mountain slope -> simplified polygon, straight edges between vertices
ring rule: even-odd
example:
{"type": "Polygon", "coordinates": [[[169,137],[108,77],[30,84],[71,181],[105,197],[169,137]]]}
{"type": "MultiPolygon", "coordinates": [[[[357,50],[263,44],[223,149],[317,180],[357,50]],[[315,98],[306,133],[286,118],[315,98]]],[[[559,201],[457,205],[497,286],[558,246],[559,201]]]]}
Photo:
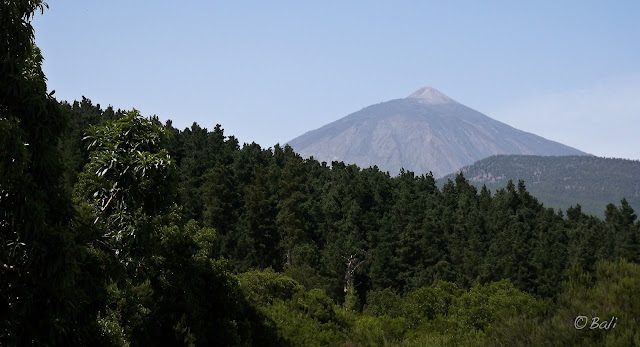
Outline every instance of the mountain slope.
{"type": "MultiPolygon", "coordinates": [[[[640,208],[640,161],[621,159],[604,158],[592,156],[561,156],[553,157],[510,155],[498,155],[481,160],[460,170],[469,181],[479,188],[484,184],[493,191],[499,188],[505,187],[510,178],[515,182],[519,179],[524,180],[527,189],[542,202],[549,207],[565,209],[570,206],[580,204],[585,212],[596,216],[603,217],[605,208],[608,203],[619,205],[622,198],[626,198],[629,203],[638,212],[640,208]]],[[[441,184],[448,179],[454,179],[456,174],[450,174],[439,180],[441,184]]]]}
{"type": "Polygon", "coordinates": [[[376,165],[382,170],[396,175],[402,167],[420,174],[431,171],[437,177],[453,172],[480,159],[497,154],[574,155],[587,155],[578,150],[511,127],[463,105],[430,87],[424,87],[406,98],[393,100],[370,106],[320,128],[306,133],[288,142],[303,157],[312,157],[322,162],[343,161],[365,167],[376,165]]]}

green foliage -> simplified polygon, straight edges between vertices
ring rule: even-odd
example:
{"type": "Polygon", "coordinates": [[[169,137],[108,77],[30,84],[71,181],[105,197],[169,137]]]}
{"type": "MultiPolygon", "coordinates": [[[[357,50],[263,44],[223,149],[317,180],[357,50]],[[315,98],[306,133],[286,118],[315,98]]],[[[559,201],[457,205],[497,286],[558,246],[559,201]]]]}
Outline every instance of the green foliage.
{"type": "Polygon", "coordinates": [[[413,327],[419,326],[422,322],[431,321],[440,316],[445,317],[449,314],[452,303],[454,299],[458,298],[461,292],[454,283],[439,281],[436,285],[428,287],[423,287],[409,293],[403,298],[402,306],[403,316],[407,318],[413,327]]]}
{"type": "MultiPolygon", "coordinates": [[[[34,11],[46,5],[37,1],[13,1],[0,4],[2,36],[7,43],[0,70],[0,345],[98,345],[121,346],[162,345],[506,345],[639,344],[639,292],[640,228],[631,197],[605,207],[603,220],[585,214],[579,204],[560,213],[545,207],[527,189],[523,181],[509,181],[492,195],[486,186],[476,189],[461,172],[438,188],[432,174],[418,176],[404,170],[395,178],[375,167],[363,169],[339,162],[323,163],[300,157],[290,146],[263,148],[253,142],[240,147],[234,136],[225,136],[220,124],[210,131],[195,124],[181,131],[154,118],[144,119],[137,111],[103,110],[88,99],[61,106],[47,93],[40,52],[34,44],[30,20],[34,11]],[[572,320],[579,315],[620,318],[615,330],[576,330],[572,320]]],[[[637,163],[615,162],[622,170],[637,163]]],[[[580,157],[581,165],[597,159],[580,157]]]]}
{"type": "Polygon", "coordinates": [[[271,304],[276,300],[291,300],[294,294],[302,290],[302,287],[293,279],[285,275],[274,272],[271,268],[263,271],[255,270],[238,275],[240,287],[248,298],[255,304],[259,306],[265,306],[271,304]]]}
{"type": "Polygon", "coordinates": [[[277,301],[266,307],[263,312],[274,322],[279,335],[286,341],[295,346],[317,346],[336,345],[343,341],[346,333],[350,326],[351,317],[338,306],[323,292],[317,288],[310,291],[298,291],[290,300],[282,301],[277,301]]]}
{"type": "MultiPolygon", "coordinates": [[[[327,284],[330,282],[327,277],[323,276],[307,262],[303,262],[284,268],[284,274],[292,278],[302,285],[307,289],[321,289],[326,291],[328,288],[327,284]]],[[[294,256],[294,259],[304,259],[304,255],[296,251],[300,250],[300,247],[296,247],[293,252],[294,256]]]]}
{"type": "Polygon", "coordinates": [[[79,270],[77,260],[79,250],[74,245],[76,234],[71,225],[71,205],[61,183],[63,169],[56,143],[69,121],[57,102],[47,90],[46,79],[42,70],[43,55],[35,44],[31,21],[35,12],[47,7],[43,1],[4,1],[0,3],[0,104],[0,345],[26,345],[73,344],[88,333],[85,319],[86,297],[83,289],[76,286],[76,276],[79,270]]]}
{"type": "Polygon", "coordinates": [[[359,298],[357,295],[357,291],[352,287],[348,288],[345,297],[344,305],[343,305],[345,310],[353,312],[357,312],[361,311],[361,307],[360,305],[359,298]]]}
{"type": "Polygon", "coordinates": [[[636,296],[640,289],[640,266],[621,259],[614,262],[599,262],[596,266],[595,272],[591,274],[575,269],[563,287],[563,291],[558,300],[558,308],[541,329],[531,329],[528,335],[533,336],[534,341],[554,341],[558,344],[567,345],[603,345],[612,346],[637,345],[640,340],[640,334],[637,328],[640,323],[640,299],[636,296]],[[596,328],[592,329],[593,317],[598,317],[600,322],[610,321],[616,316],[615,327],[611,324],[609,330],[596,328]],[[577,316],[587,316],[586,327],[582,329],[577,329],[573,326],[577,316]]]}
{"type": "Polygon", "coordinates": [[[537,317],[545,313],[545,306],[543,302],[536,300],[532,295],[518,291],[508,280],[504,280],[484,285],[477,285],[472,288],[466,293],[457,298],[450,310],[454,320],[461,324],[467,325],[479,330],[490,332],[496,324],[500,324],[505,318],[514,316],[537,317]]]}
{"type": "Polygon", "coordinates": [[[191,128],[180,131],[169,126],[168,148],[178,167],[178,199],[184,216],[196,216],[198,222],[216,228],[220,239],[214,253],[224,256],[235,271],[243,272],[253,268],[283,270],[307,287],[324,289],[332,299],[342,301],[344,297],[344,257],[360,249],[368,250],[373,258],[355,274],[358,301],[362,304],[368,290],[391,287],[398,292],[407,292],[441,280],[451,281],[462,287],[509,278],[516,287],[544,297],[552,297],[558,293],[566,270],[573,262],[584,266],[596,259],[608,259],[620,255],[631,258],[637,248],[637,227],[621,226],[627,233],[607,243],[584,244],[596,239],[606,226],[599,220],[589,222],[589,238],[583,237],[584,223],[563,220],[561,215],[543,207],[520,182],[492,195],[486,188],[479,192],[461,175],[440,191],[431,175],[418,176],[406,171],[394,179],[374,168],[360,170],[355,166],[336,163],[331,167],[310,160],[304,161],[288,147],[261,148],[253,143],[240,148],[233,137],[226,137],[219,126],[210,132],[194,124],[191,128]]]}
{"type": "Polygon", "coordinates": [[[307,290],[291,278],[268,269],[263,271],[252,271],[238,275],[239,282],[243,292],[253,304],[257,304],[269,323],[283,341],[292,345],[308,345],[312,346],[335,345],[344,339],[345,334],[351,327],[353,318],[337,305],[322,291],[318,289],[307,290]]]}
{"type": "MultiPolygon", "coordinates": [[[[302,228],[302,213],[300,210],[300,204],[305,201],[305,197],[301,190],[301,186],[305,179],[305,173],[302,158],[298,155],[294,155],[285,163],[282,172],[282,179],[278,188],[279,194],[278,213],[276,217],[276,224],[282,236],[282,248],[285,249],[286,265],[290,266],[293,262],[292,257],[293,248],[300,242],[304,235],[302,228]]],[[[291,146],[285,149],[292,154],[291,146]]],[[[277,151],[280,150],[278,146],[273,150],[277,151]]]]}
{"type": "Polygon", "coordinates": [[[484,345],[488,344],[491,338],[508,331],[505,327],[510,322],[543,318],[548,304],[514,288],[508,280],[475,286],[469,290],[460,289],[453,283],[441,281],[434,285],[420,288],[407,294],[400,298],[388,289],[368,293],[371,302],[367,302],[364,315],[358,318],[350,336],[351,341],[364,345],[484,345]],[[402,307],[402,311],[393,317],[384,312],[372,315],[379,302],[384,302],[391,307],[390,303],[402,307]]]}
{"type": "MultiPolygon", "coordinates": [[[[298,157],[288,146],[262,150],[256,143],[239,148],[233,137],[225,137],[218,126],[212,133],[195,126],[182,132],[169,126],[165,132],[152,119],[148,124],[160,130],[160,145],[153,150],[178,166],[177,200],[186,207],[181,209],[164,203],[147,209],[145,200],[134,197],[120,201],[121,213],[105,203],[105,194],[99,199],[85,193],[87,207],[98,220],[92,229],[124,225],[130,228],[117,228],[137,246],[142,242],[148,246],[123,248],[126,243],[111,243],[111,249],[126,249],[134,266],[127,277],[151,280],[155,305],[150,313],[166,333],[148,332],[123,335],[134,344],[159,338],[184,344],[210,341],[206,331],[217,331],[232,344],[253,340],[260,329],[270,329],[275,335],[264,341],[287,341],[293,344],[334,344],[341,340],[365,345],[390,344],[419,344],[470,345],[521,339],[531,342],[546,323],[547,302],[534,297],[554,298],[561,294],[561,283],[574,263],[590,269],[596,259],[610,259],[618,255],[635,256],[638,225],[629,204],[608,207],[606,222],[586,215],[578,207],[567,210],[568,218],[542,206],[525,188],[524,182],[511,183],[493,195],[485,188],[478,191],[461,175],[438,190],[432,175],[416,176],[409,171],[393,178],[375,168],[363,169],[334,162],[331,167],[298,157]],[[345,258],[364,250],[371,256],[350,278],[351,288],[345,281],[345,258]],[[227,299],[206,301],[179,299],[183,296],[208,298],[210,292],[227,299]],[[200,286],[213,280],[221,283],[220,288],[206,292],[200,286]],[[240,292],[229,278],[231,271],[239,272],[240,292]],[[176,291],[173,283],[184,283],[190,290],[176,291]],[[199,220],[183,224],[186,216],[197,216],[199,220]],[[202,308],[221,313],[217,316],[208,316],[202,308]],[[235,319],[239,311],[251,318],[235,319]],[[229,261],[210,261],[222,255],[229,261]],[[131,235],[148,235],[140,239],[131,239],[131,235]],[[196,280],[180,275],[195,274],[196,280]]],[[[169,184],[174,175],[131,178],[133,190],[169,184]]],[[[94,191],[81,173],[76,190],[94,191]]],[[[117,320],[111,332],[125,325],[117,320]]],[[[109,179],[111,189],[120,176],[109,179]]],[[[117,138],[102,132],[100,138],[117,138]]],[[[87,157],[90,167],[96,154],[87,157]]]]}
{"type": "Polygon", "coordinates": [[[141,117],[137,111],[133,110],[119,119],[105,122],[103,126],[91,126],[85,139],[89,142],[88,147],[90,151],[89,161],[79,176],[79,180],[75,187],[75,193],[78,204],[85,203],[93,210],[94,219],[93,224],[103,232],[98,238],[105,247],[110,248],[118,260],[127,270],[130,276],[135,276],[142,280],[149,277],[147,270],[156,242],[159,225],[153,221],[153,216],[170,211],[175,183],[174,166],[163,146],[163,140],[166,136],[166,132],[161,126],[141,117]]]}
{"type": "MultiPolygon", "coordinates": [[[[614,158],[605,158],[593,156],[545,156],[523,155],[496,155],[481,160],[469,166],[462,169],[466,177],[472,177],[471,183],[480,189],[484,184],[493,191],[503,188],[509,180],[523,180],[529,184],[532,194],[547,206],[562,210],[580,203],[584,212],[601,218],[605,217],[604,211],[607,204],[626,198],[631,206],[636,209],[640,208],[640,180],[638,176],[640,169],[640,161],[614,158]]],[[[451,174],[439,179],[439,185],[443,184],[449,179],[453,179],[456,174],[451,174]]]]}
{"type": "Polygon", "coordinates": [[[70,115],[70,121],[68,126],[65,130],[64,135],[59,138],[58,145],[65,170],[63,175],[65,190],[71,192],[75,183],[77,182],[77,177],[89,160],[89,151],[87,146],[83,145],[83,139],[86,131],[92,125],[102,125],[104,120],[114,120],[124,116],[124,112],[120,110],[116,111],[110,106],[105,110],[101,110],[100,105],[93,105],[90,99],[83,97],[81,101],[76,101],[71,104],[62,101],[62,107],[66,114],[70,115]]]}
{"type": "Polygon", "coordinates": [[[385,315],[376,317],[367,315],[358,316],[349,337],[349,342],[363,346],[377,346],[396,345],[406,340],[405,335],[409,328],[409,324],[406,318],[402,317],[390,317],[385,315]]]}
{"type": "Polygon", "coordinates": [[[91,126],[85,139],[92,154],[89,162],[81,175],[78,190],[95,205],[97,215],[125,213],[140,208],[147,214],[159,213],[171,202],[174,174],[173,163],[163,145],[167,132],[160,126],[142,117],[134,109],[118,120],[106,122],[104,126],[91,126]]]}
{"type": "Polygon", "coordinates": [[[156,286],[154,300],[158,307],[153,314],[154,321],[161,326],[156,327],[151,341],[173,341],[174,345],[190,341],[198,345],[210,345],[217,342],[226,345],[244,344],[256,339],[269,342],[270,336],[261,330],[262,319],[251,307],[242,293],[235,278],[229,272],[225,262],[211,258],[216,236],[211,228],[201,228],[192,220],[183,226],[173,225],[163,227],[160,236],[160,243],[155,260],[155,277],[156,286]]]}
{"type": "Polygon", "coordinates": [[[246,300],[225,261],[213,258],[218,236],[212,228],[200,227],[196,221],[183,222],[179,208],[172,204],[175,196],[173,188],[177,179],[174,173],[173,163],[164,147],[166,131],[154,121],[142,118],[135,110],[119,119],[105,122],[103,126],[90,128],[88,137],[90,151],[89,160],[75,187],[78,208],[85,214],[91,215],[88,229],[97,229],[97,238],[90,247],[102,245],[105,251],[104,265],[104,282],[108,289],[96,303],[105,307],[104,313],[97,316],[96,321],[106,344],[156,345],[208,344],[219,343],[230,345],[257,343],[274,343],[278,339],[263,328],[266,322],[246,300]]]}
{"type": "Polygon", "coordinates": [[[399,317],[402,313],[402,303],[401,298],[395,291],[390,288],[383,288],[385,289],[371,290],[366,293],[366,304],[363,311],[364,315],[379,316],[386,315],[392,317],[399,317]]]}
{"type": "Polygon", "coordinates": [[[640,315],[640,303],[636,294],[640,288],[640,266],[621,259],[614,262],[598,262],[594,273],[585,272],[574,266],[568,280],[562,284],[563,290],[552,310],[548,315],[526,317],[522,316],[504,320],[501,325],[495,328],[489,338],[496,344],[515,345],[558,345],[567,346],[590,345],[621,346],[639,345],[640,337],[637,328],[640,315]],[[598,323],[609,322],[601,329],[599,324],[594,324],[594,317],[597,317],[598,323]],[[584,316],[584,320],[578,320],[578,316],[584,316]],[[576,323],[581,329],[576,328],[576,323]]]}

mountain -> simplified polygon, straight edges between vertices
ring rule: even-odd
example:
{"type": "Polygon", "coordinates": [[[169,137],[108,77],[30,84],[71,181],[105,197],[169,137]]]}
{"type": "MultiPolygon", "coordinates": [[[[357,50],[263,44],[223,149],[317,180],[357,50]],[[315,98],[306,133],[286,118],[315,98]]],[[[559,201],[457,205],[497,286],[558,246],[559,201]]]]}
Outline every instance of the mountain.
{"type": "MultiPolygon", "coordinates": [[[[499,155],[483,159],[460,170],[470,183],[479,188],[484,184],[493,191],[505,187],[509,179],[517,183],[518,179],[524,180],[528,191],[549,207],[566,209],[579,203],[584,212],[600,217],[604,217],[605,206],[609,203],[619,204],[623,197],[638,212],[640,208],[640,161],[606,158],[591,156],[546,156],[499,155]]],[[[448,179],[455,179],[455,173],[438,180],[441,185],[448,179]]]]}
{"type": "Polygon", "coordinates": [[[382,170],[395,175],[403,168],[421,174],[431,171],[435,177],[441,177],[483,158],[497,154],[568,155],[588,155],[578,150],[511,127],[459,103],[431,87],[424,87],[405,98],[393,100],[370,106],[324,126],[306,133],[287,143],[304,157],[313,156],[316,160],[329,162],[341,161],[367,167],[376,165],[382,170]]]}

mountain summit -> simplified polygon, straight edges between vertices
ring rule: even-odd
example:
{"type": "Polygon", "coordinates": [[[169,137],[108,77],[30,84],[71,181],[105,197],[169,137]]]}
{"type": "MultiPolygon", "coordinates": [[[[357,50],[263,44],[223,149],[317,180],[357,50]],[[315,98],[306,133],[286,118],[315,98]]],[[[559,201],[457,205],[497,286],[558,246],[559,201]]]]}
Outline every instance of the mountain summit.
{"type": "Polygon", "coordinates": [[[436,104],[455,103],[455,101],[444,94],[440,92],[434,88],[426,86],[419,89],[415,92],[408,96],[407,99],[417,99],[419,103],[432,104],[436,104]]]}
{"type": "Polygon", "coordinates": [[[343,161],[365,167],[377,165],[381,169],[395,175],[403,168],[421,174],[432,172],[435,177],[442,177],[476,161],[497,154],[554,155],[589,155],[578,150],[511,127],[463,105],[431,87],[423,87],[404,99],[397,99],[370,106],[317,129],[306,133],[288,142],[303,158],[312,156],[319,161],[343,161]]]}

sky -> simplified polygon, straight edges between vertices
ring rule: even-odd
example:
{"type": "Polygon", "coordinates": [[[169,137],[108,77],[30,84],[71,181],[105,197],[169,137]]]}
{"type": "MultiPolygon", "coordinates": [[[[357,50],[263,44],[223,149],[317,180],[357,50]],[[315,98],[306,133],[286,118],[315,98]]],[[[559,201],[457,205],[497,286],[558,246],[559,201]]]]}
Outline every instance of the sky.
{"type": "Polygon", "coordinates": [[[144,116],[155,115],[181,129],[196,123],[211,130],[217,123],[243,143],[255,142],[270,148],[373,104],[404,97],[425,85],[432,86],[455,100],[506,124],[599,156],[640,160],[640,1],[487,1],[475,2],[447,1],[325,1],[321,2],[267,1],[83,1],[48,1],[50,8],[33,19],[37,44],[46,58],[42,68],[48,79],[48,87],[59,100],[73,101],[84,96],[104,108],[139,109],[144,116]]]}

